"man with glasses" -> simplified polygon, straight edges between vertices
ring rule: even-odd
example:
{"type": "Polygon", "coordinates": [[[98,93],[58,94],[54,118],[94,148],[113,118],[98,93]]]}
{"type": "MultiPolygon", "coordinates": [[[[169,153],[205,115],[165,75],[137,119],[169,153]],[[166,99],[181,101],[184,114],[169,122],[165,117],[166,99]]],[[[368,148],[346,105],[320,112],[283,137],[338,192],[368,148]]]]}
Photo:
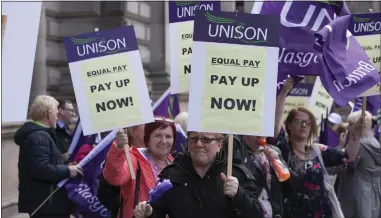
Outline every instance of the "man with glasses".
{"type": "MultiPolygon", "coordinates": [[[[69,125],[73,120],[76,115],[72,102],[68,100],[61,100],[59,101],[58,112],[59,110],[58,116],[56,134],[59,140],[60,144],[60,149],[62,154],[65,154],[68,150],[70,143],[72,132],[69,128],[69,125]]],[[[68,159],[66,158],[64,157],[64,159],[68,159]]]]}

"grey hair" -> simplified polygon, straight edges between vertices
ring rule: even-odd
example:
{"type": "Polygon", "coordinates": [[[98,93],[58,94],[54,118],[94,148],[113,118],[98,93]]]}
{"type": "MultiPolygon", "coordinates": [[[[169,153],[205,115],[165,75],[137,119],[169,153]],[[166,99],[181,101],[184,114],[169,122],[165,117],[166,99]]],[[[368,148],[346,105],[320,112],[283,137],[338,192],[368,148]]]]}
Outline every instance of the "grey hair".
{"type": "Polygon", "coordinates": [[[44,95],[38,95],[34,101],[33,102],[30,108],[30,115],[33,120],[38,121],[49,118],[49,112],[55,107],[57,108],[59,103],[58,102],[56,99],[50,96],[44,95]]]}
{"type": "Polygon", "coordinates": [[[187,126],[188,112],[181,112],[175,117],[174,122],[179,124],[185,133],[186,131],[187,133],[187,126]]]}
{"type": "MultiPolygon", "coordinates": [[[[372,125],[372,115],[370,112],[366,111],[365,110],[364,123],[364,137],[369,136],[373,136],[372,125]]],[[[358,122],[361,117],[362,113],[362,111],[360,110],[358,111],[356,111],[350,114],[349,115],[347,119],[348,122],[354,124],[358,122]]]]}

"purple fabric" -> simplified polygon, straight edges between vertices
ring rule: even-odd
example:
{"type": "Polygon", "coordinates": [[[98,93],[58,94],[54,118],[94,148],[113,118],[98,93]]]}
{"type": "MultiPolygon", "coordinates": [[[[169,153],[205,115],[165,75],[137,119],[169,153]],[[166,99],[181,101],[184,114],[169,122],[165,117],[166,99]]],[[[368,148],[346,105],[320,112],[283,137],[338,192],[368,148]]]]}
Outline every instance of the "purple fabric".
{"type": "MultiPolygon", "coordinates": [[[[103,149],[97,154],[83,167],[84,177],[78,177],[70,179],[66,182],[64,186],[67,191],[69,197],[75,205],[76,213],[81,214],[85,218],[107,218],[111,216],[111,212],[100,203],[97,197],[97,193],[99,182],[99,178],[102,172],[102,166],[106,158],[107,153],[111,145],[113,138],[108,140],[107,146],[103,149]]],[[[90,144],[92,144],[96,141],[94,141],[90,144]]]]}
{"type": "Polygon", "coordinates": [[[378,83],[380,80],[380,76],[362,47],[353,36],[346,36],[351,16],[350,15],[337,18],[314,35],[317,37],[315,48],[320,54],[319,58],[323,64],[322,71],[320,77],[323,85],[339,106],[344,105],[378,83]]]}
{"type": "Polygon", "coordinates": [[[322,115],[322,123],[320,131],[319,139],[319,143],[326,145],[330,147],[337,147],[339,144],[339,137],[328,125],[328,120],[326,117],[324,120],[322,115]]]}
{"type": "Polygon", "coordinates": [[[168,118],[173,119],[180,113],[180,107],[177,94],[171,95],[170,92],[166,92],[162,95],[166,95],[161,97],[160,97],[157,103],[156,102],[157,106],[153,111],[155,116],[160,116],[168,118]]]}
{"type": "MultiPolygon", "coordinates": [[[[279,63],[279,74],[292,75],[319,75],[321,70],[321,64],[318,60],[318,55],[313,47],[315,40],[314,33],[319,30],[331,20],[334,19],[335,14],[342,16],[350,13],[344,1],[307,1],[303,2],[295,1],[269,1],[259,2],[259,1],[255,3],[252,13],[255,13],[269,15],[281,16],[280,42],[279,63]]],[[[281,81],[279,77],[277,81],[281,81]]]]}
{"type": "Polygon", "coordinates": [[[176,129],[177,130],[176,135],[176,140],[174,146],[174,151],[178,152],[185,153],[187,149],[187,137],[185,133],[181,128],[180,125],[177,124],[176,129]]]}
{"type": "MultiPolygon", "coordinates": [[[[81,146],[85,144],[92,144],[96,141],[95,140],[97,134],[90,135],[88,136],[83,136],[83,130],[74,148],[72,153],[69,158],[69,162],[73,162],[76,155],[81,146]]],[[[78,131],[78,126],[80,123],[80,119],[78,119],[77,123],[72,135],[72,140],[71,138],[70,144],[72,144],[72,141],[76,131],[78,131]]]]}
{"type": "MultiPolygon", "coordinates": [[[[367,96],[366,99],[366,110],[369,111],[374,117],[377,113],[378,109],[380,109],[381,105],[381,96],[379,95],[376,95],[372,96],[367,96]]],[[[363,102],[362,97],[359,97],[355,99],[355,103],[354,110],[352,111],[362,110],[362,108],[363,102]]]]}

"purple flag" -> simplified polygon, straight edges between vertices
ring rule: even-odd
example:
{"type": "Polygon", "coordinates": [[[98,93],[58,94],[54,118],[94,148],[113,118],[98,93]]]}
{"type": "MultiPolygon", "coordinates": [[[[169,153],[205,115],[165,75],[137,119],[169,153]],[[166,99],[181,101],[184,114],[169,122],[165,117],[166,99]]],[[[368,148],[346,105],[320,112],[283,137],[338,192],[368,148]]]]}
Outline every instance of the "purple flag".
{"type": "Polygon", "coordinates": [[[79,118],[78,120],[73,133],[68,151],[69,155],[70,153],[69,162],[73,162],[74,160],[74,158],[81,146],[85,144],[93,144],[95,141],[97,134],[90,135],[88,136],[84,136],[80,120],[79,118]]]}
{"type": "Polygon", "coordinates": [[[323,68],[320,76],[323,85],[331,96],[332,96],[337,104],[341,106],[347,103],[378,83],[380,80],[380,76],[367,55],[364,50],[348,30],[348,28],[351,17],[352,16],[348,15],[337,18],[314,35],[318,38],[315,45],[316,51],[320,52],[319,61],[321,59],[323,68]]]}
{"type": "Polygon", "coordinates": [[[180,108],[177,94],[171,95],[170,90],[170,88],[168,88],[153,106],[153,111],[155,116],[162,116],[167,118],[174,119],[180,112],[180,108]]]}
{"type": "MultiPolygon", "coordinates": [[[[260,14],[280,16],[281,20],[280,39],[279,66],[278,70],[279,74],[292,75],[319,75],[321,68],[321,64],[318,59],[318,55],[313,47],[315,40],[314,34],[338,15],[340,16],[350,14],[350,13],[344,1],[326,1],[323,0],[319,1],[307,1],[303,2],[295,1],[255,1],[252,11],[253,14],[260,14]]],[[[279,78],[277,82],[281,81],[279,78]]]]}
{"type": "Polygon", "coordinates": [[[174,146],[174,151],[184,153],[186,153],[187,147],[187,136],[179,124],[176,124],[176,140],[174,146]]]}
{"type": "Polygon", "coordinates": [[[116,136],[117,130],[114,130],[105,137],[79,164],[83,169],[84,177],[79,177],[64,180],[59,183],[58,186],[63,186],[67,191],[69,197],[75,205],[76,209],[76,213],[80,214],[85,218],[107,218],[111,216],[111,212],[100,203],[97,197],[97,193],[99,182],[99,178],[102,172],[102,166],[106,158],[107,153],[112,143],[116,136]]]}
{"type": "MultiPolygon", "coordinates": [[[[366,110],[368,111],[374,116],[376,115],[381,106],[381,96],[379,95],[376,95],[372,96],[367,96],[366,99],[366,110]]],[[[362,108],[363,102],[362,97],[359,97],[355,99],[355,105],[353,111],[362,110],[362,108]]]]}

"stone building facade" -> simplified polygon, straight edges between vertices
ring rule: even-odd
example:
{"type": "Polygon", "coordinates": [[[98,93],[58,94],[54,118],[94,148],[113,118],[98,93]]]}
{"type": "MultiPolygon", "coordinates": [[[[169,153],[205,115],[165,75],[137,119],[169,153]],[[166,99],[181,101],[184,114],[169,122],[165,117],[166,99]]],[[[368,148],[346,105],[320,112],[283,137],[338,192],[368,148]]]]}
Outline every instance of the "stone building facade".
{"type": "MultiPolygon", "coordinates": [[[[31,102],[39,94],[48,94],[60,99],[68,99],[75,102],[75,97],[63,43],[63,37],[94,31],[95,28],[106,29],[129,25],[134,25],[147,82],[152,100],[155,101],[169,87],[168,60],[169,54],[166,46],[169,42],[166,36],[168,13],[165,2],[159,1],[155,2],[141,1],[115,2],[107,1],[53,2],[43,2],[33,76],[30,96],[31,102]]],[[[17,199],[18,193],[17,189],[18,181],[17,176],[18,148],[13,141],[14,132],[20,127],[21,123],[15,123],[2,126],[2,215],[6,218],[11,217],[17,214],[17,199]]],[[[372,7],[375,13],[380,11],[380,2],[347,2],[353,13],[365,13],[372,7]]],[[[249,1],[222,2],[222,10],[227,11],[237,10],[241,12],[250,13],[253,3],[249,1]]],[[[180,95],[181,110],[187,110],[187,95],[180,95]]]]}

